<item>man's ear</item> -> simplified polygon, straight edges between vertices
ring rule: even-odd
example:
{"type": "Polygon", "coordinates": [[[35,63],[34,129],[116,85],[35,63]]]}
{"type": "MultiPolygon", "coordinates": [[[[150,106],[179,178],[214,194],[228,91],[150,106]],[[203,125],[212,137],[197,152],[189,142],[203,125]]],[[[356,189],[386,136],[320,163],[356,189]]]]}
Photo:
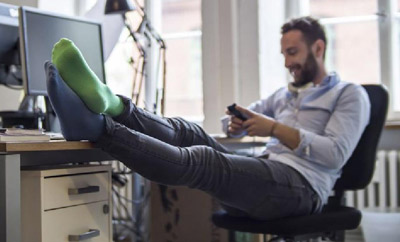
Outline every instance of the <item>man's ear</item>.
{"type": "Polygon", "coordinates": [[[323,40],[319,39],[315,41],[313,45],[314,53],[316,57],[323,57],[325,50],[325,42],[323,40]]]}

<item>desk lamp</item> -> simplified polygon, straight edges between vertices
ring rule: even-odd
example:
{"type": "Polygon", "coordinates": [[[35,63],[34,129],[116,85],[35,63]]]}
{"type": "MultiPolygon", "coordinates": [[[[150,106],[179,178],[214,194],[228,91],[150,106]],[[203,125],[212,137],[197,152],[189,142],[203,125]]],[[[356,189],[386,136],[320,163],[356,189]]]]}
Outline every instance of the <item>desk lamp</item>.
{"type": "MultiPolygon", "coordinates": [[[[156,93],[156,99],[153,108],[156,113],[159,100],[161,105],[160,111],[161,115],[164,115],[165,105],[165,100],[166,68],[166,46],[164,41],[158,33],[154,29],[150,23],[144,10],[138,3],[137,0],[135,0],[136,7],[130,0],[107,0],[105,7],[105,14],[121,14],[124,20],[125,25],[129,32],[129,36],[133,39],[135,46],[139,52],[139,59],[137,60],[136,67],[134,66],[135,74],[134,75],[132,85],[132,100],[137,106],[142,88],[143,79],[145,75],[145,69],[147,62],[147,56],[146,51],[139,39],[144,37],[149,45],[150,47],[152,38],[159,44],[159,56],[158,60],[156,78],[159,78],[160,63],[163,63],[162,69],[163,71],[161,88],[157,88],[156,93]],[[126,16],[126,13],[131,11],[137,11],[142,19],[140,24],[137,30],[133,30],[126,16]]],[[[134,60],[130,61],[134,65],[134,60]]]]}

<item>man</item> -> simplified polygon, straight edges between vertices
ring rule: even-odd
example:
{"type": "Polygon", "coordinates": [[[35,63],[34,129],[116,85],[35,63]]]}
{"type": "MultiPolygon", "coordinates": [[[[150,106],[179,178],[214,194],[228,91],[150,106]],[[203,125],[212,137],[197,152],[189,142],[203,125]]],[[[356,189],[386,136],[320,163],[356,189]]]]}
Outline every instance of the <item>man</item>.
{"type": "Polygon", "coordinates": [[[161,118],[136,107],[129,99],[114,95],[92,72],[76,47],[71,41],[63,39],[54,46],[52,59],[54,64],[46,63],[49,96],[55,110],[60,119],[62,131],[67,140],[88,139],[138,173],[153,181],[169,185],[183,185],[205,191],[216,198],[230,214],[267,220],[283,217],[304,215],[319,212],[326,201],[335,181],[340,175],[341,169],[353,151],[369,119],[369,105],[368,98],[362,87],[340,81],[336,74],[327,75],[324,66],[324,58],[326,42],[324,31],[317,21],[308,17],[292,20],[283,26],[281,44],[286,66],[293,76],[294,80],[287,88],[280,89],[270,97],[252,104],[248,109],[238,106],[238,110],[249,118],[244,122],[234,117],[224,120],[225,128],[229,135],[236,136],[246,135],[272,137],[262,157],[245,157],[231,154],[198,126],[179,118],[161,118]]]}
{"type": "MultiPolygon", "coordinates": [[[[228,135],[236,137],[242,136],[246,133],[251,136],[272,136],[262,157],[286,164],[302,174],[317,193],[322,204],[326,203],[330,192],[341,173],[341,169],[352,153],[369,119],[370,104],[366,94],[360,86],[339,81],[339,76],[335,73],[327,74],[324,64],[326,46],[327,42],[323,28],[315,19],[308,17],[303,17],[291,21],[282,26],[281,51],[285,59],[285,66],[293,77],[293,82],[289,84],[287,88],[282,88],[266,99],[251,104],[247,110],[239,106],[236,108],[251,119],[244,122],[236,117],[222,119],[224,130],[228,135]]],[[[322,208],[321,203],[318,208],[322,208]]]]}

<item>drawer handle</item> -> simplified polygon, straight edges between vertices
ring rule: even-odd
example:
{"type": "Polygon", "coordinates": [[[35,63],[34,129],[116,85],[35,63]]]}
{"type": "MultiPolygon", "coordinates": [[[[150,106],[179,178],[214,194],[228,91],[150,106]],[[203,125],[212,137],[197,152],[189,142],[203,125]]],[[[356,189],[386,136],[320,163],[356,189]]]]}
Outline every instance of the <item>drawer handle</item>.
{"type": "Polygon", "coordinates": [[[87,186],[89,187],[79,188],[69,188],[68,190],[68,194],[71,195],[76,195],[88,193],[92,193],[99,192],[100,188],[99,186],[87,186]]]}
{"type": "Polygon", "coordinates": [[[91,229],[87,232],[79,235],[69,235],[68,237],[69,241],[81,241],[85,240],[99,236],[100,236],[100,230],[96,229],[91,229]]]}

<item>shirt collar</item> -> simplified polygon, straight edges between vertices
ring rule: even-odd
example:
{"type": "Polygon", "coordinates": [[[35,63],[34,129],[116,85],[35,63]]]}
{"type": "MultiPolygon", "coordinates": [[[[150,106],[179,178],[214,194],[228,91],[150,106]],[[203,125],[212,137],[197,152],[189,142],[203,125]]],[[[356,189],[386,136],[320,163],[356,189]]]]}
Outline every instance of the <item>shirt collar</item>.
{"type": "Polygon", "coordinates": [[[304,85],[300,87],[295,87],[292,82],[288,84],[288,94],[297,94],[308,89],[312,87],[326,87],[326,86],[330,87],[336,85],[340,80],[340,79],[339,75],[335,72],[331,72],[322,80],[320,84],[315,85],[311,82],[304,85]]]}
{"type": "Polygon", "coordinates": [[[328,74],[319,85],[320,86],[322,87],[327,86],[332,86],[337,84],[340,80],[340,79],[339,75],[335,72],[332,72],[328,74]]]}

